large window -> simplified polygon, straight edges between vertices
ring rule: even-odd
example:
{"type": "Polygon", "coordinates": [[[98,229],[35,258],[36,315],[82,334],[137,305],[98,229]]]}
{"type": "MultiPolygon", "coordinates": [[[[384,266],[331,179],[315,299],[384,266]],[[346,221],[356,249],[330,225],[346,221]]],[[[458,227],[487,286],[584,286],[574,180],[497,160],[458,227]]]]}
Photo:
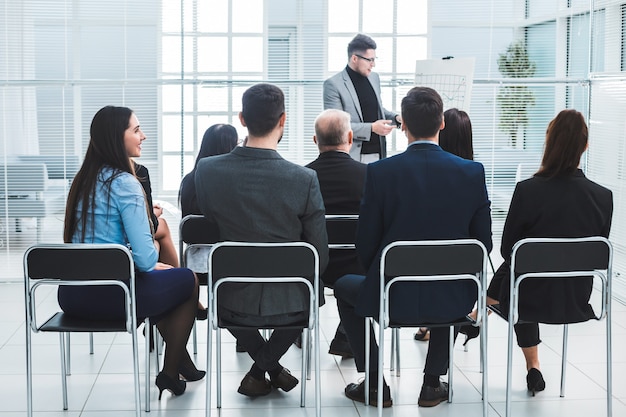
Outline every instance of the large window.
{"type": "MultiPolygon", "coordinates": [[[[469,113],[473,123],[476,159],[484,164],[493,208],[494,241],[496,249],[515,181],[533,173],[539,164],[547,122],[561,109],[574,106],[588,116],[592,144],[583,164],[589,176],[615,192],[615,212],[612,240],[616,248],[616,290],[626,299],[626,247],[622,244],[626,229],[626,218],[622,214],[625,131],[621,110],[626,100],[624,1],[501,0],[460,1],[450,0],[112,0],[102,3],[83,0],[0,0],[0,147],[0,250],[4,266],[0,280],[15,280],[21,277],[21,256],[25,248],[36,241],[61,241],[65,194],[88,143],[90,120],[97,109],[109,103],[134,108],[148,137],[140,162],[149,167],[155,198],[166,205],[176,238],[178,184],[183,175],[192,168],[204,131],[214,123],[233,123],[243,140],[245,133],[238,120],[242,93],[255,82],[274,82],[286,92],[288,125],[278,151],[286,158],[302,165],[317,157],[313,140],[313,120],[322,109],[322,82],[347,64],[347,42],[358,32],[368,33],[378,42],[376,68],[381,77],[383,105],[398,112],[403,94],[414,85],[417,59],[474,58],[475,66],[469,113]],[[508,53],[524,60],[526,66],[516,73],[502,71],[500,57],[508,53]],[[18,171],[20,166],[29,166],[30,176],[18,171]],[[34,174],[43,163],[47,174],[34,174]]],[[[388,139],[389,154],[404,151],[407,138],[398,130],[388,139]]],[[[496,264],[499,260],[498,249],[491,254],[496,264]]]]}

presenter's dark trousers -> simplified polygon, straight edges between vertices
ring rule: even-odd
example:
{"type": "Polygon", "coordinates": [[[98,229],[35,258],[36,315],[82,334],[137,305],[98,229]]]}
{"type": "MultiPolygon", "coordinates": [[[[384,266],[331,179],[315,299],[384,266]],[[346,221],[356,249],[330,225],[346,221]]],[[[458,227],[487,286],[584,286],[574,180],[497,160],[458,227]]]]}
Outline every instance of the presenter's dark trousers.
{"type": "MultiPolygon", "coordinates": [[[[357,372],[365,372],[365,318],[356,314],[355,309],[365,277],[361,275],[347,275],[335,281],[334,291],[342,323],[353,351],[357,372]]],[[[430,337],[425,364],[424,373],[431,375],[446,375],[448,368],[449,358],[448,354],[449,334],[449,327],[436,327],[430,329],[430,337]]],[[[374,329],[370,328],[370,371],[375,372],[378,365],[378,347],[373,334],[374,329]]]]}

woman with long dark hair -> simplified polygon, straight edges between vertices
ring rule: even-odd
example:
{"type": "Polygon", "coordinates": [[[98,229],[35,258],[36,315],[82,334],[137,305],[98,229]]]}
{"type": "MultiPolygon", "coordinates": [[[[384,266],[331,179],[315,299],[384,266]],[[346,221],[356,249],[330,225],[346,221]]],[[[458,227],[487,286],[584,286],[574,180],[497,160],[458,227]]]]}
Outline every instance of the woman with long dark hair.
{"type": "MultiPolygon", "coordinates": [[[[555,237],[571,238],[597,236],[608,237],[611,225],[613,206],[612,192],[588,179],[579,168],[580,160],[588,145],[588,130],[583,115],[575,110],[563,110],[550,123],[547,129],[544,152],[541,167],[532,178],[519,182],[516,186],[505,223],[501,243],[501,255],[505,261],[497,270],[488,289],[488,304],[501,304],[504,309],[508,309],[510,261],[513,246],[522,238],[555,237]]],[[[593,312],[588,303],[593,283],[592,279],[580,278],[575,283],[558,279],[542,280],[531,280],[523,284],[524,303],[519,306],[521,312],[531,312],[539,306],[546,307],[569,318],[584,321],[592,317],[593,312]],[[566,298],[577,302],[563,302],[566,298]]],[[[518,343],[525,357],[527,373],[527,388],[532,394],[545,389],[545,382],[541,373],[538,351],[540,340],[538,323],[525,323],[514,326],[518,343]]]]}
{"type": "MultiPolygon", "coordinates": [[[[149,215],[150,210],[143,189],[135,174],[131,158],[141,156],[141,144],[146,138],[141,129],[136,115],[129,108],[106,106],[97,112],[91,123],[89,145],[82,165],[74,179],[67,200],[64,228],[64,241],[68,243],[115,243],[129,246],[132,252],[136,270],[136,312],[138,317],[149,317],[157,326],[166,343],[163,368],[156,378],[160,399],[163,390],[168,390],[177,396],[184,393],[187,381],[201,380],[205,375],[205,371],[198,371],[185,348],[195,319],[198,302],[198,282],[193,272],[185,268],[175,268],[159,262],[149,215]]],[[[124,318],[122,290],[116,287],[81,287],[67,286],[59,288],[58,297],[60,306],[66,313],[103,320],[124,318]]]]}
{"type": "Polygon", "coordinates": [[[200,160],[206,157],[228,153],[234,149],[238,143],[238,135],[236,130],[231,124],[214,124],[205,131],[199,151],[193,169],[182,179],[179,194],[179,202],[181,207],[182,217],[191,214],[202,214],[197,204],[195,185],[195,174],[197,165],[200,160]]]}

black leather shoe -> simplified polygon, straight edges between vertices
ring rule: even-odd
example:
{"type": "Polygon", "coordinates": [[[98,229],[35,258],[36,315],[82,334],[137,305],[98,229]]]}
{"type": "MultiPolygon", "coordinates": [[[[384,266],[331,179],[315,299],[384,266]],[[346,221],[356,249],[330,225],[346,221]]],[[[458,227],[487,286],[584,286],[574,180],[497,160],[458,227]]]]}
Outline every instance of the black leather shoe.
{"type": "Polygon", "coordinates": [[[429,386],[423,385],[422,386],[420,394],[418,401],[418,405],[422,407],[432,407],[437,405],[440,403],[448,400],[448,384],[444,382],[440,382],[439,387],[434,388],[429,386]]]}
{"type": "Polygon", "coordinates": [[[271,383],[273,387],[279,388],[286,392],[291,390],[299,383],[298,379],[293,376],[288,369],[283,367],[279,374],[275,377],[271,379],[271,383]]]}
{"type": "Polygon", "coordinates": [[[242,380],[238,389],[238,393],[251,397],[255,397],[267,395],[271,392],[272,388],[270,381],[265,378],[259,380],[251,376],[248,372],[242,380]]]}
{"type": "MultiPolygon", "coordinates": [[[[346,396],[350,399],[358,402],[365,403],[365,395],[364,388],[365,381],[362,381],[360,384],[352,383],[347,386],[344,391],[346,396]]],[[[392,400],[390,394],[390,390],[387,384],[383,382],[383,408],[387,408],[392,406],[392,400]]],[[[369,405],[376,406],[378,405],[377,400],[377,388],[373,387],[374,388],[370,388],[369,395],[369,405]]]]}
{"type": "Polygon", "coordinates": [[[353,358],[353,353],[349,343],[347,340],[342,340],[334,337],[330,344],[329,350],[329,354],[340,356],[343,358],[353,358]]]}

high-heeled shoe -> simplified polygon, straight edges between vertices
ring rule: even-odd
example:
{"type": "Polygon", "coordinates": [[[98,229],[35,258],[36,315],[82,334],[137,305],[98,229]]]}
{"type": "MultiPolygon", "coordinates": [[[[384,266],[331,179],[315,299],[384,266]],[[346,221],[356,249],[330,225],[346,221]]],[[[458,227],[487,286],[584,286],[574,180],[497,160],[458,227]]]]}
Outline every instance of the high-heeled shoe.
{"type": "Polygon", "coordinates": [[[202,370],[192,369],[188,367],[183,366],[179,366],[179,373],[183,378],[186,381],[191,382],[198,381],[204,378],[206,374],[206,371],[202,370]]]}
{"type": "Polygon", "coordinates": [[[200,321],[205,320],[207,320],[208,316],[208,310],[205,308],[198,308],[196,314],[196,320],[200,321]]]}
{"type": "Polygon", "coordinates": [[[479,336],[480,332],[480,328],[472,325],[464,325],[459,328],[459,333],[464,334],[466,337],[464,342],[463,344],[464,348],[470,340],[479,336]]]}
{"type": "Polygon", "coordinates": [[[176,380],[161,372],[157,375],[155,383],[159,390],[159,394],[158,398],[160,401],[163,390],[168,390],[174,395],[181,395],[185,392],[186,388],[186,382],[180,379],[176,380]]]}
{"type": "Polygon", "coordinates": [[[528,372],[526,379],[527,379],[527,389],[531,392],[532,396],[535,396],[535,393],[545,390],[545,380],[544,380],[541,372],[536,368],[531,368],[528,372]]]}

